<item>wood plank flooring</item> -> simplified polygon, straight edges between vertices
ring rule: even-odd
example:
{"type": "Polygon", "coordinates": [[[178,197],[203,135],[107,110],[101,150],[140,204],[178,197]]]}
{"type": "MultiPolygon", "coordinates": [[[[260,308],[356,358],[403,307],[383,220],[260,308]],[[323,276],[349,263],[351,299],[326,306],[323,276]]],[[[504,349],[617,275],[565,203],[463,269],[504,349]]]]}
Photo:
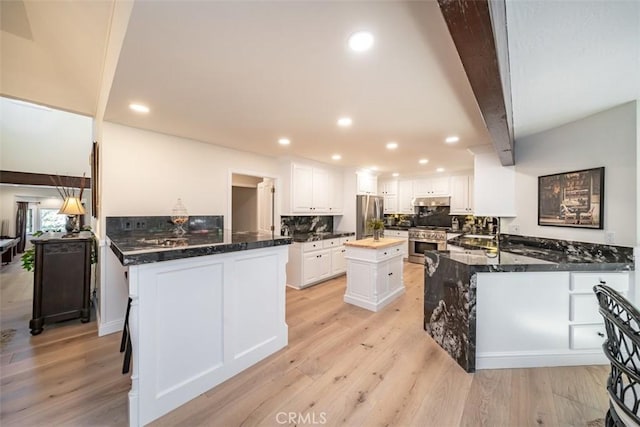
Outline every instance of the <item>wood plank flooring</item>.
{"type": "MultiPolygon", "coordinates": [[[[484,370],[472,375],[464,372],[422,330],[423,272],[419,265],[405,263],[405,295],[376,314],[342,302],[347,280],[344,276],[304,290],[287,289],[287,322],[289,326],[289,346],[154,422],[153,426],[277,426],[281,425],[372,426],[601,426],[608,406],[605,388],[608,366],[598,366],[500,370],[484,370]]],[[[127,426],[127,393],[131,383],[128,377],[120,374],[122,356],[119,351],[120,334],[98,337],[96,323],[81,324],[79,320],[46,327],[40,336],[30,337],[28,325],[31,313],[32,273],[24,272],[17,261],[0,270],[0,322],[3,331],[16,330],[4,339],[0,353],[0,422],[1,426],[82,425],[127,426]]]]}

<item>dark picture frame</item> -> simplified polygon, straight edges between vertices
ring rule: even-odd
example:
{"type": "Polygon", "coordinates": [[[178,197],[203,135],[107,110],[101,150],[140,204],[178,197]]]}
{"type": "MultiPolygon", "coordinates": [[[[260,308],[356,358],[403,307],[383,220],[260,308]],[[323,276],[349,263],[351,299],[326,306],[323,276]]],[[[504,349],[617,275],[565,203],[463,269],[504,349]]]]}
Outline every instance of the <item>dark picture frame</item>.
{"type": "Polygon", "coordinates": [[[604,221],[604,167],[594,168],[542,176],[538,177],[538,226],[554,226],[595,229],[603,229],[604,221]]]}

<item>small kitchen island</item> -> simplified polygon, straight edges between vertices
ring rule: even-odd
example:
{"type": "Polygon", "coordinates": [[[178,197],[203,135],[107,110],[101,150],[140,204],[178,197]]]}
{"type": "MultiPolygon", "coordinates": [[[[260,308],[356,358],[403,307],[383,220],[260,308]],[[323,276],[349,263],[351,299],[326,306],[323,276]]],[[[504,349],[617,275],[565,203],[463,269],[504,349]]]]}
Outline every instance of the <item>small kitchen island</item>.
{"type": "Polygon", "coordinates": [[[405,239],[389,238],[381,238],[377,241],[372,238],[368,238],[344,243],[346,249],[345,258],[347,262],[347,288],[343,301],[375,312],[389,304],[404,292],[402,259],[404,254],[405,239]]]}
{"type": "Polygon", "coordinates": [[[132,387],[129,393],[129,422],[131,426],[145,425],[210,389],[286,346],[288,342],[288,328],[285,322],[285,293],[289,238],[257,233],[234,234],[227,230],[210,232],[188,233],[182,236],[175,236],[169,233],[115,233],[107,236],[112,250],[128,271],[129,296],[131,303],[129,318],[133,356],[132,387]]]}

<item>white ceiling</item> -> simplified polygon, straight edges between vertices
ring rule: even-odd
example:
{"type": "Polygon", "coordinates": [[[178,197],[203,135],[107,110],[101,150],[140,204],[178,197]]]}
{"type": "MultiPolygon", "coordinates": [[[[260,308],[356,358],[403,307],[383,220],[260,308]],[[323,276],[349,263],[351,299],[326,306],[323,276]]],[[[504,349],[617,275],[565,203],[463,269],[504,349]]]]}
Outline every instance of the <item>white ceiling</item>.
{"type": "MultiPolygon", "coordinates": [[[[291,155],[352,167],[378,166],[383,174],[398,171],[404,174],[433,173],[439,165],[450,171],[472,168],[472,159],[465,148],[489,142],[489,137],[436,2],[413,2],[135,1],[105,113],[105,120],[273,156],[291,155]],[[358,55],[345,48],[348,35],[357,30],[370,29],[377,39],[373,51],[358,55]],[[146,116],[135,115],[126,108],[131,101],[146,102],[152,111],[146,116]],[[334,124],[340,115],[349,115],[355,120],[351,129],[340,129],[334,124]],[[451,147],[442,140],[450,134],[460,135],[461,141],[451,147]],[[390,140],[399,142],[398,150],[389,153],[383,145],[390,140]],[[278,146],[277,139],[286,135],[293,143],[288,147],[278,146]],[[431,160],[425,167],[416,163],[421,156],[431,160]],[[344,159],[335,163],[329,156],[341,153],[344,159]]],[[[640,1],[565,1],[547,2],[518,0],[507,2],[507,11],[515,138],[573,120],[640,97],[640,1]]],[[[2,94],[88,115],[95,115],[114,1],[56,0],[1,1],[2,94]]]]}

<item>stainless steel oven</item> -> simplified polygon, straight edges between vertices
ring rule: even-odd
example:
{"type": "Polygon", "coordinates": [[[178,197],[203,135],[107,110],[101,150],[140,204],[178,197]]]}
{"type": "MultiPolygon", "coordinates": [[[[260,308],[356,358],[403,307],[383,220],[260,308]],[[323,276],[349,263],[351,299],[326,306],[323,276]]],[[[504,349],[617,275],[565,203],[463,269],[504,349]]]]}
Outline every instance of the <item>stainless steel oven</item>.
{"type": "Polygon", "coordinates": [[[424,251],[429,250],[446,250],[446,231],[442,230],[423,228],[410,228],[408,233],[409,239],[409,254],[408,261],[415,263],[424,263],[424,251]]]}

